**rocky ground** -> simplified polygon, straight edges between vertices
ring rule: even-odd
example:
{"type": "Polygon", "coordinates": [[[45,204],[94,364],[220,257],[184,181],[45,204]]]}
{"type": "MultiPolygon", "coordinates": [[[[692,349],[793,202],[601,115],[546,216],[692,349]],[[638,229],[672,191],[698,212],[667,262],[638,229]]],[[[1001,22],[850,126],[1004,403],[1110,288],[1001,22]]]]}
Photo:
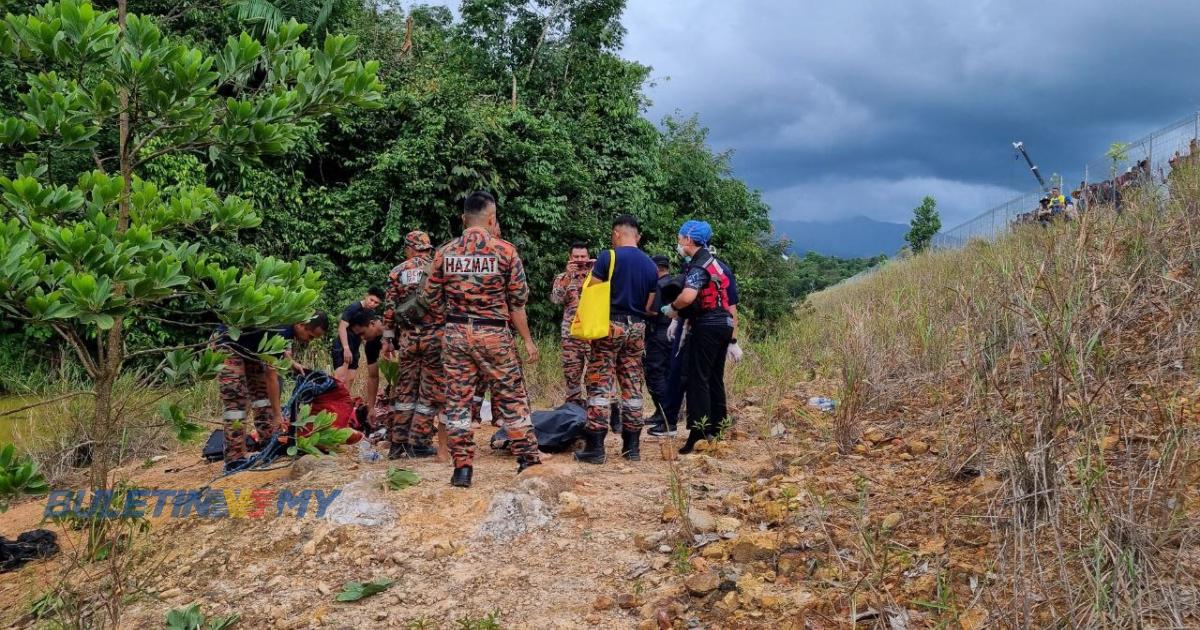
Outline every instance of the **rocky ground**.
{"type": "MultiPolygon", "coordinates": [[[[449,487],[450,466],[425,460],[409,465],[422,479],[416,486],[394,491],[381,488],[388,462],[360,462],[354,449],[333,457],[304,459],[291,469],[236,475],[213,487],[344,490],[324,519],[153,519],[144,570],[148,589],[128,596],[122,627],[161,627],[166,611],[197,601],[208,614],[241,614],[240,628],[741,628],[928,627],[949,619],[966,629],[988,626],[988,614],[975,592],[988,577],[989,525],[981,517],[1000,482],[986,476],[953,478],[938,473],[939,438],[931,431],[892,435],[887,426],[869,427],[856,453],[842,457],[828,440],[828,416],[806,405],[817,385],[801,385],[770,414],[749,402],[741,406],[733,439],[671,462],[657,440],[645,439],[642,462],[629,463],[617,457],[617,441],[609,437],[609,463],[586,467],[561,454],[517,478],[513,459],[481,447],[472,489],[449,487]],[[334,601],[345,582],[395,579],[386,592],[349,604],[334,601]]],[[[34,562],[0,581],[0,624],[35,627],[29,606],[57,577],[65,559],[34,562]]],[[[130,473],[141,487],[197,488],[216,474],[217,465],[195,465],[194,453],[179,453],[130,473]]],[[[0,518],[0,534],[10,536],[37,525],[42,503],[20,505],[0,518]]]]}

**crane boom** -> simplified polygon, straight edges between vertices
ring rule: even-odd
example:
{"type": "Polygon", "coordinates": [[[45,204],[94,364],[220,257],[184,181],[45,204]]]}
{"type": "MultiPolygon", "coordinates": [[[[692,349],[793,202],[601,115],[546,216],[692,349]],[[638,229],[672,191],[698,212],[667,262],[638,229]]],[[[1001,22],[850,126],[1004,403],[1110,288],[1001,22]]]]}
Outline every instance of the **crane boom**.
{"type": "Polygon", "coordinates": [[[1048,192],[1048,187],[1038,168],[1033,162],[1024,147],[1023,142],[1018,141],[1013,143],[1012,144],[1013,148],[1019,152],[1024,158],[1030,168],[1030,170],[1035,177],[1044,192],[1048,192]]]}

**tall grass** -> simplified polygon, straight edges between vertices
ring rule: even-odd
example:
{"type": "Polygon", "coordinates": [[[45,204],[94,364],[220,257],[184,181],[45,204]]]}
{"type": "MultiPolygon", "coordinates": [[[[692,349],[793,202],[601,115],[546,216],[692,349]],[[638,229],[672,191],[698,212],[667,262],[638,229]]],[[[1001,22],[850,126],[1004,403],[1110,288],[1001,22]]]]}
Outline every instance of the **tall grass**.
{"type": "Polygon", "coordinates": [[[994,243],[974,242],[959,251],[936,251],[895,263],[861,281],[813,295],[774,339],[799,362],[814,361],[817,370],[840,381],[842,398],[834,432],[844,448],[853,442],[860,417],[886,417],[904,401],[906,409],[922,408],[944,438],[943,471],[949,477],[977,468],[1003,479],[1005,497],[994,503],[992,516],[999,545],[993,580],[982,592],[1002,617],[1018,627],[1101,627],[1178,626],[1197,605],[1192,549],[1200,529],[1185,509],[1185,495],[1200,456],[1194,417],[1200,340],[1200,303],[1196,291],[1200,257],[1200,171],[1175,172],[1170,190],[1155,188],[1128,194],[1123,212],[1097,207],[1073,223],[1020,227],[994,243]]]}

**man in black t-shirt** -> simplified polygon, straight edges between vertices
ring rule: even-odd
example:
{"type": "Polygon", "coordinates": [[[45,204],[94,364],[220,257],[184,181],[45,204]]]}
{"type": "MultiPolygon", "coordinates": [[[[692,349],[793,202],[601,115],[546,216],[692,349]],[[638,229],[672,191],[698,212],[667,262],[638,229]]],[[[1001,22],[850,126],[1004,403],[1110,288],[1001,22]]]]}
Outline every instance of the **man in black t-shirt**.
{"type": "Polygon", "coordinates": [[[367,340],[364,344],[362,339],[350,329],[350,322],[359,312],[364,310],[375,311],[383,303],[384,291],[372,287],[362,299],[351,304],[342,312],[339,322],[337,337],[333,341],[331,357],[335,377],[345,384],[347,388],[351,387],[360,363],[360,347],[365,346],[368,369],[367,400],[373,400],[378,387],[378,372],[377,361],[382,349],[382,339],[367,340]]]}

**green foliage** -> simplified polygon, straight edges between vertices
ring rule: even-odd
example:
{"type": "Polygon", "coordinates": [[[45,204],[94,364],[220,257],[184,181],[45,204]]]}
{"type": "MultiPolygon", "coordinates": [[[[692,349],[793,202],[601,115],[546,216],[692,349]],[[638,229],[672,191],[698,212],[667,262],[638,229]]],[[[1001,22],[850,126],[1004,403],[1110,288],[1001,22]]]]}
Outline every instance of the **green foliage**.
{"type": "Polygon", "coordinates": [[[501,628],[499,611],[493,611],[480,618],[464,617],[457,620],[456,623],[458,630],[498,630],[501,628]]]}
{"type": "MultiPolygon", "coordinates": [[[[675,230],[688,217],[713,223],[721,257],[736,270],[745,316],[764,325],[788,316],[800,282],[779,282],[792,276],[781,245],[769,236],[768,208],[757,193],[733,176],[729,153],[716,153],[707,145],[707,131],[695,117],[670,117],[657,126],[644,117],[650,68],[622,58],[624,0],[568,0],[553,5],[538,0],[466,0],[455,15],[443,7],[415,6],[411,10],[362,0],[228,0],[226,11],[211,11],[211,3],[149,0],[139,6],[152,15],[172,15],[159,23],[163,40],[187,39],[180,61],[199,51],[200,63],[189,73],[222,75],[214,81],[230,107],[215,108],[213,124],[223,130],[197,140],[252,140],[256,150],[220,147],[165,153],[189,134],[164,130],[140,144],[138,174],[156,186],[158,196],[182,197],[181,205],[207,217],[219,214],[219,228],[259,224],[251,231],[216,229],[208,221],[187,225],[188,242],[199,247],[195,254],[223,269],[256,269],[260,255],[304,262],[301,269],[276,285],[304,284],[307,272],[321,272],[324,296],[303,293],[308,306],[338,310],[369,286],[381,284],[400,257],[403,235],[412,228],[428,231],[436,243],[455,237],[465,194],[485,188],[499,197],[503,234],[521,251],[535,299],[530,302],[531,323],[543,333],[556,327],[557,312],[545,299],[571,240],[580,239],[597,249],[608,245],[610,218],[624,211],[638,216],[644,225],[643,245],[651,253],[672,254],[675,230]],[[292,19],[348,30],[362,44],[359,55],[381,61],[360,67],[372,78],[376,69],[388,86],[350,100],[363,106],[353,116],[310,118],[286,130],[217,124],[230,111],[250,117],[281,108],[285,113],[300,97],[281,95],[293,84],[293,66],[331,49],[295,53],[316,31],[296,33],[292,19]]],[[[228,294],[239,279],[204,273],[204,292],[192,281],[172,288],[170,301],[194,314],[216,307],[238,329],[261,324],[266,319],[236,312],[238,300],[228,294]]],[[[123,321],[134,349],[201,341],[206,329],[155,320],[123,321]]],[[[254,284],[246,302],[275,305],[282,296],[264,293],[271,283],[254,284]]],[[[150,224],[171,223],[153,202],[136,214],[150,224]]],[[[109,148],[116,141],[110,127],[81,140],[109,148]]],[[[93,169],[87,152],[77,152],[71,182],[79,170],[93,169]]],[[[326,57],[339,61],[347,40],[331,38],[336,45],[326,57]]],[[[107,324],[107,300],[88,317],[107,324]]],[[[191,108],[184,120],[205,119],[203,107],[191,108]]],[[[361,84],[350,79],[332,84],[349,90],[361,84]]],[[[51,174],[64,170],[62,157],[49,167],[51,174]]],[[[146,284],[145,291],[163,290],[159,279],[146,284]]],[[[192,266],[183,264],[177,274],[188,278],[192,266]]],[[[15,122],[10,135],[27,133],[15,122]]]]}
{"type": "Polygon", "coordinates": [[[50,590],[43,593],[39,596],[30,604],[29,615],[34,619],[48,619],[64,609],[67,603],[61,593],[55,590],[50,590]]]}
{"type": "Polygon", "coordinates": [[[373,581],[365,583],[355,582],[349,582],[344,585],[343,591],[336,596],[336,601],[341,602],[348,602],[357,601],[367,597],[373,596],[386,590],[396,582],[387,578],[379,578],[373,581]]]}
{"type": "Polygon", "coordinates": [[[910,223],[910,229],[905,238],[913,253],[919,253],[925,250],[932,241],[933,236],[937,234],[941,227],[940,217],[936,209],[936,201],[931,197],[927,196],[922,199],[921,205],[914,209],[914,216],[910,223]]]}
{"type": "Polygon", "coordinates": [[[184,442],[189,442],[202,434],[205,430],[203,426],[190,420],[179,406],[173,403],[163,402],[159,407],[159,412],[171,429],[177,440],[184,442]]]}
{"type": "Polygon", "coordinates": [[[380,374],[383,378],[386,384],[393,387],[398,381],[400,370],[398,362],[393,360],[382,359],[377,363],[380,374]]]}
{"type": "Polygon", "coordinates": [[[241,617],[236,614],[218,617],[206,618],[200,609],[199,604],[193,604],[185,608],[178,608],[170,610],[166,617],[166,630],[226,630],[234,626],[241,617]]]}
{"type": "MultiPolygon", "coordinates": [[[[243,32],[201,47],[162,30],[154,17],[129,13],[120,24],[114,11],[99,11],[86,1],[59,0],[24,15],[8,15],[0,32],[0,56],[29,69],[23,84],[7,86],[19,92],[14,113],[0,114],[0,146],[15,159],[8,174],[0,175],[0,313],[9,318],[54,330],[74,352],[95,385],[96,479],[106,479],[120,422],[113,414],[111,388],[125,367],[127,330],[152,333],[158,321],[213,322],[211,313],[233,330],[296,322],[310,316],[322,286],[319,274],[299,263],[258,256],[227,266],[201,248],[205,240],[263,224],[252,202],[235,194],[222,194],[200,180],[202,159],[214,168],[260,165],[265,157],[286,154],[314,132],[320,117],[381,106],[377,62],[359,62],[354,38],[330,34],[318,49],[299,44],[306,27],[291,19],[256,39],[243,32]],[[155,160],[175,158],[192,167],[175,180],[153,181],[155,160]]],[[[162,373],[174,380],[212,376],[217,360],[215,353],[193,348],[191,355],[174,348],[162,373]]]]}
{"type": "Polygon", "coordinates": [[[804,256],[789,258],[786,273],[788,292],[793,299],[800,299],[809,294],[826,288],[884,262],[888,258],[882,255],[871,258],[861,258],[845,259],[808,252],[804,256]]]}
{"type": "MultiPolygon", "coordinates": [[[[363,43],[365,56],[381,59],[380,72],[388,80],[378,108],[324,125],[296,142],[288,153],[255,164],[223,164],[201,182],[227,194],[236,194],[262,209],[262,224],[242,242],[218,234],[203,240],[211,258],[229,263],[248,260],[256,252],[303,261],[328,281],[323,307],[335,311],[383,279],[400,260],[403,235],[414,228],[429,231],[436,244],[459,234],[460,201],[473,190],[488,189],[499,197],[503,235],[519,247],[533,291],[530,321],[544,333],[554,328],[558,312],[544,299],[573,239],[585,240],[594,250],[608,245],[610,221],[617,213],[632,212],[644,222],[644,248],[654,253],[673,253],[675,231],[685,218],[702,217],[714,224],[722,257],[737,271],[749,315],[768,322],[788,314],[791,299],[778,282],[782,250],[770,241],[767,208],[758,195],[732,176],[729,153],[715,154],[707,145],[707,130],[694,118],[670,118],[659,128],[643,117],[647,101],[642,91],[650,69],[621,58],[623,0],[569,0],[551,8],[539,2],[471,0],[462,4],[459,20],[442,8],[417,6],[407,13],[397,8],[347,0],[334,10],[363,43]],[[413,20],[412,49],[405,48],[408,17],[413,20]],[[517,80],[515,108],[511,97],[514,74],[517,80]]],[[[284,17],[312,19],[315,2],[274,2],[284,17]]]]}
{"type": "Polygon", "coordinates": [[[4,444],[0,449],[0,512],[6,511],[11,501],[26,496],[45,494],[49,488],[42,474],[38,471],[36,463],[27,456],[17,456],[14,444],[4,444]]]}
{"type": "Polygon", "coordinates": [[[299,433],[307,431],[307,435],[297,436],[295,444],[290,446],[287,451],[288,455],[293,456],[303,453],[319,457],[346,443],[354,431],[348,428],[333,428],[336,417],[326,410],[313,417],[310,405],[302,405],[299,410],[298,419],[293,423],[299,433]]]}
{"type": "Polygon", "coordinates": [[[408,469],[389,466],[385,480],[385,488],[391,490],[395,491],[416,485],[420,482],[420,477],[413,471],[408,469]]]}

